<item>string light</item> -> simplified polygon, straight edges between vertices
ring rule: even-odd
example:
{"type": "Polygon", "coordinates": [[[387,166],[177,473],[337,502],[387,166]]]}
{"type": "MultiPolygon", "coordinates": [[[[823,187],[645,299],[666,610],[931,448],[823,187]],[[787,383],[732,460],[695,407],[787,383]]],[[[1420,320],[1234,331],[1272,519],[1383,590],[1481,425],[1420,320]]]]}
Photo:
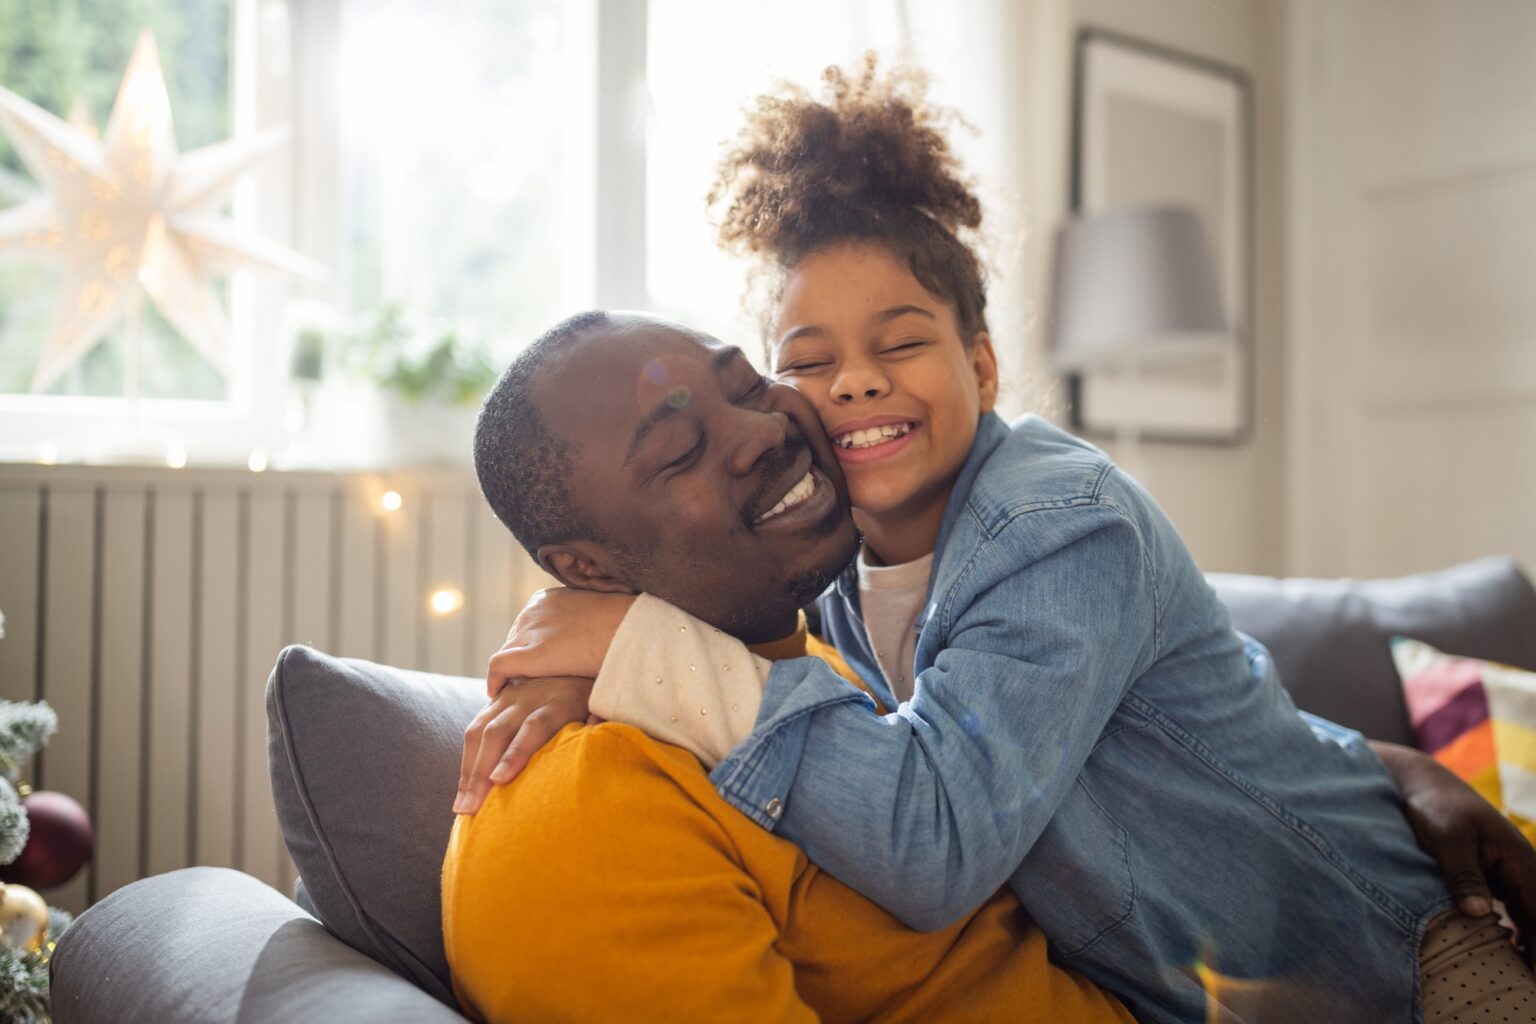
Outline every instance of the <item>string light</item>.
{"type": "Polygon", "coordinates": [[[180,469],[185,467],[187,463],[187,454],[184,448],[178,447],[170,447],[165,454],[165,463],[167,467],[175,469],[180,469]]]}
{"type": "Polygon", "coordinates": [[[403,504],[403,500],[398,491],[391,490],[386,492],[379,498],[379,506],[384,512],[391,513],[399,510],[403,504]]]}
{"type": "Polygon", "coordinates": [[[452,614],[462,608],[465,602],[464,593],[455,587],[442,587],[431,594],[429,601],[430,606],[433,612],[441,616],[452,614]]]}
{"type": "Polygon", "coordinates": [[[39,448],[36,460],[38,464],[45,465],[54,465],[58,463],[59,453],[57,447],[51,444],[45,444],[39,448]]]}
{"type": "Polygon", "coordinates": [[[257,449],[252,451],[248,459],[248,467],[252,473],[260,473],[264,471],[268,468],[268,458],[266,452],[260,449],[257,449]]]}

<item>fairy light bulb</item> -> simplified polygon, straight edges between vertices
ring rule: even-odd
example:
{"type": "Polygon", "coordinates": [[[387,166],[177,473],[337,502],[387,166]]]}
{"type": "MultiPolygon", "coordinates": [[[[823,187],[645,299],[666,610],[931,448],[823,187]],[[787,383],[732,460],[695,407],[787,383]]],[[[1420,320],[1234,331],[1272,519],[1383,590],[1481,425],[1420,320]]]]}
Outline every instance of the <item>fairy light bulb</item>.
{"type": "Polygon", "coordinates": [[[446,616],[457,611],[464,606],[464,594],[457,588],[449,586],[440,588],[433,592],[429,599],[430,606],[435,615],[446,616]]]}

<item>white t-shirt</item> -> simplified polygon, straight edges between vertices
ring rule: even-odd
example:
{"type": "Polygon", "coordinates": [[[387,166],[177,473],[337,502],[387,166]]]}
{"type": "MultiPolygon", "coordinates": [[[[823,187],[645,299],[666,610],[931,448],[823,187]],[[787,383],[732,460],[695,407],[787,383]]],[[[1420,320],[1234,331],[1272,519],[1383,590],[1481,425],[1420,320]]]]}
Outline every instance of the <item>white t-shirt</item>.
{"type": "Polygon", "coordinates": [[[898,700],[904,702],[911,699],[915,686],[914,671],[916,632],[914,628],[925,602],[933,557],[931,552],[921,558],[898,565],[872,565],[866,559],[865,551],[861,549],[857,562],[861,611],[870,643],[878,664],[898,700]]]}

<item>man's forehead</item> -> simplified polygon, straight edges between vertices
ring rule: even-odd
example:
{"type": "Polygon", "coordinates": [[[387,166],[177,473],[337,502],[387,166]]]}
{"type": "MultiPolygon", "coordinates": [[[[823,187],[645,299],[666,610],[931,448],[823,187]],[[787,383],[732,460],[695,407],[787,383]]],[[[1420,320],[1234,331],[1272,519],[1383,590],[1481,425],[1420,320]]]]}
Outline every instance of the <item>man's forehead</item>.
{"type": "Polygon", "coordinates": [[[712,377],[716,369],[739,358],[739,348],[665,325],[646,325],[607,333],[578,346],[537,392],[541,410],[559,434],[575,434],[571,439],[583,442],[595,433],[629,429],[664,403],[680,408],[690,400],[694,391],[712,377]]]}

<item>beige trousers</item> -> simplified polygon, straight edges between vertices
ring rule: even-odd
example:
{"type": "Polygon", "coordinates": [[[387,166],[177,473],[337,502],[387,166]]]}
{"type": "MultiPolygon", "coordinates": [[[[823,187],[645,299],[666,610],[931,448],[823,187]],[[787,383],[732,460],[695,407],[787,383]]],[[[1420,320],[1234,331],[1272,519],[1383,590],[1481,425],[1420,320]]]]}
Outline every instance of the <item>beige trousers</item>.
{"type": "Polygon", "coordinates": [[[1536,1021],[1536,978],[1510,942],[1511,933],[1499,924],[1498,914],[1491,914],[1482,918],[1468,918],[1454,910],[1435,919],[1426,932],[1421,949],[1421,976],[1424,1024],[1531,1024],[1536,1021]]]}

